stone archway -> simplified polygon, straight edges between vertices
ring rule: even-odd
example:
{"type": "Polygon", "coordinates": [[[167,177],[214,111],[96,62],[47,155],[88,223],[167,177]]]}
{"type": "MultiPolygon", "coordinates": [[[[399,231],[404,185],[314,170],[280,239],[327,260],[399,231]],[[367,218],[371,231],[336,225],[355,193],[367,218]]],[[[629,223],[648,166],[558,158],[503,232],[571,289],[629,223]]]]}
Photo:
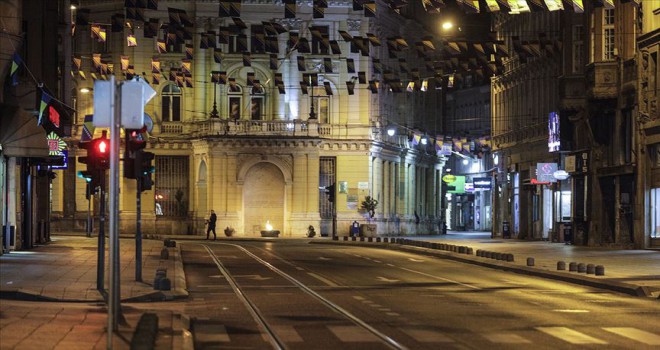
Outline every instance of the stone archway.
{"type": "Polygon", "coordinates": [[[266,222],[269,221],[275,230],[284,231],[285,193],[285,180],[281,170],[277,166],[272,163],[266,162],[258,162],[248,169],[245,175],[243,189],[243,206],[244,234],[248,236],[260,235],[260,230],[265,229],[266,222]]]}

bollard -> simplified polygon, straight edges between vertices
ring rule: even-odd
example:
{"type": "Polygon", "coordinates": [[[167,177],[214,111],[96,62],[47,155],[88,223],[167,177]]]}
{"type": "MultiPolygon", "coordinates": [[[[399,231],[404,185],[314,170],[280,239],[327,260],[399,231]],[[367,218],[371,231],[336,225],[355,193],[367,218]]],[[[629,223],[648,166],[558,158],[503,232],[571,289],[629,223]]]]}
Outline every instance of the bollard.
{"type": "Polygon", "coordinates": [[[494,254],[494,258],[497,260],[502,260],[502,253],[497,252],[494,254]]]}
{"type": "Polygon", "coordinates": [[[589,274],[595,274],[595,265],[593,264],[588,264],[586,267],[586,273],[589,274]]]}
{"type": "Polygon", "coordinates": [[[570,262],[569,265],[569,272],[576,272],[577,270],[577,263],[575,262],[570,262]]]}
{"type": "Polygon", "coordinates": [[[458,253],[465,253],[465,247],[463,246],[459,246],[458,249],[458,253]]]}
{"type": "Polygon", "coordinates": [[[566,268],[566,263],[563,261],[558,261],[557,264],[557,270],[564,271],[566,268]]]}
{"type": "Polygon", "coordinates": [[[482,250],[478,249],[476,251],[476,256],[481,257],[482,255],[482,250]]]}
{"type": "Polygon", "coordinates": [[[578,273],[586,273],[586,265],[583,263],[579,263],[577,267],[578,273]]]}
{"type": "Polygon", "coordinates": [[[605,270],[603,265],[599,265],[595,266],[595,275],[598,276],[604,276],[605,274],[605,270]]]}
{"type": "Polygon", "coordinates": [[[484,251],[482,254],[482,256],[486,258],[490,258],[492,253],[493,252],[488,251],[484,251]]]}
{"type": "Polygon", "coordinates": [[[506,255],[506,261],[509,262],[513,262],[514,260],[514,255],[510,253],[506,255]]]}
{"type": "Polygon", "coordinates": [[[473,248],[469,247],[467,247],[466,252],[466,254],[471,255],[473,254],[473,248]]]}
{"type": "Polygon", "coordinates": [[[162,248],[161,251],[160,255],[160,259],[166,260],[169,259],[169,252],[167,248],[162,248]]]}
{"type": "Polygon", "coordinates": [[[528,257],[527,260],[527,266],[534,266],[534,258],[532,257],[528,257]]]}

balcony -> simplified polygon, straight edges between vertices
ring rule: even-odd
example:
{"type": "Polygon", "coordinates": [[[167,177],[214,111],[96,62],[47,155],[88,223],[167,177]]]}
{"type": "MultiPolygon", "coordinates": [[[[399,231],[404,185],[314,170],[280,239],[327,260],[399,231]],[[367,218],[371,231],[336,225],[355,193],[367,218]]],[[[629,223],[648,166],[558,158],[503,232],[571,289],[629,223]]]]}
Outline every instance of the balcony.
{"type": "Polygon", "coordinates": [[[587,97],[593,99],[606,99],[617,98],[619,94],[619,82],[618,61],[610,61],[608,62],[596,62],[588,65],[586,69],[587,87],[587,97]]]}

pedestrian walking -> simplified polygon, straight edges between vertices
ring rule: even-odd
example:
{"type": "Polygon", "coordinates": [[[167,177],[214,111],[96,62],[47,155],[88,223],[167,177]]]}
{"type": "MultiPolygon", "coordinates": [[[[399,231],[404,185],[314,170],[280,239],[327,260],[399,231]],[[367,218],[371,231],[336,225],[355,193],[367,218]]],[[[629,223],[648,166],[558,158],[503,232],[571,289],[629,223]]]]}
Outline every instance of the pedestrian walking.
{"type": "Polygon", "coordinates": [[[216,226],[217,216],[214,211],[215,210],[211,210],[211,214],[208,220],[207,221],[207,227],[206,238],[208,241],[210,234],[210,232],[213,232],[214,239],[215,241],[217,237],[216,234],[216,226]]]}

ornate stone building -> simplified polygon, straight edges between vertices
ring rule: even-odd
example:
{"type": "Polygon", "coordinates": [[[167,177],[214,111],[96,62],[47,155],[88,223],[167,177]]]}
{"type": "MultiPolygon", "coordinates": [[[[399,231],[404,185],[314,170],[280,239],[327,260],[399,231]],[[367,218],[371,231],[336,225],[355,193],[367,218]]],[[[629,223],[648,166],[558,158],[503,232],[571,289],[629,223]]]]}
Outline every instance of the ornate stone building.
{"type": "MultiPolygon", "coordinates": [[[[94,57],[100,57],[102,64],[112,65],[116,76],[138,75],[150,82],[158,94],[146,107],[149,131],[147,151],[155,153],[154,188],[142,194],[142,228],[145,233],[176,234],[202,234],[210,209],[218,214],[218,230],[231,226],[240,237],[258,235],[268,222],[285,236],[303,237],[311,224],[323,235],[347,235],[352,221],[368,222],[360,204],[368,194],[380,201],[374,219],[378,234],[436,232],[441,200],[437,192],[443,161],[432,147],[411,144],[411,131],[427,129],[437,103],[436,93],[418,91],[405,95],[392,93],[382,69],[374,68],[377,62],[388,65],[384,42],[387,36],[422,36],[421,28],[379,4],[375,17],[364,16],[366,10],[354,10],[352,1],[329,1],[322,18],[313,16],[311,2],[296,2],[296,18],[284,18],[285,7],[283,2],[241,1],[240,16],[220,17],[218,1],[158,1],[158,9],[136,9],[141,19],[121,18],[117,32],[110,31],[114,13],[134,16],[122,1],[89,1],[80,5],[89,16],[87,25],[77,25],[73,53],[83,60],[79,70],[88,74],[86,80],[75,70],[78,133],[69,144],[76,145],[81,133],[84,115],[93,114],[93,95],[80,92],[82,88],[93,88],[94,57]],[[106,42],[101,42],[88,30],[96,23],[106,30],[106,42]],[[335,183],[335,201],[330,203],[325,188],[335,183]],[[385,135],[386,126],[398,126],[399,134],[385,135]],[[125,44],[135,35],[137,47],[125,44]],[[359,40],[346,41],[339,31],[359,40]],[[145,37],[145,31],[157,30],[153,37],[145,37]]],[[[88,206],[83,179],[75,179],[75,172],[85,167],[71,158],[69,169],[53,183],[53,212],[61,218],[59,229],[83,229],[88,206]],[[75,215],[63,215],[64,203],[75,203],[75,215]]],[[[136,181],[122,178],[120,185],[120,231],[134,233],[136,213],[136,181]]],[[[410,53],[410,65],[415,65],[415,57],[410,53]]],[[[83,156],[85,151],[77,150],[75,156],[83,156]]]]}

